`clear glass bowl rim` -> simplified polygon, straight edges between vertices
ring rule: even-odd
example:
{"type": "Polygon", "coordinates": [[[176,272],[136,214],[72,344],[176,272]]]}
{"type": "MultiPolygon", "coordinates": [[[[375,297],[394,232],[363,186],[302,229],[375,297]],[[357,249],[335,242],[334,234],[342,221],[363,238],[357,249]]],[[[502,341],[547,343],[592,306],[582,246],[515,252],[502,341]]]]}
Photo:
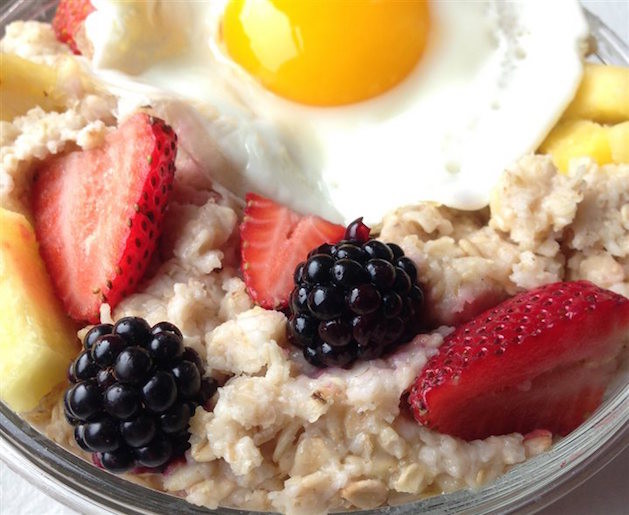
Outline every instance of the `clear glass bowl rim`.
{"type": "MultiPolygon", "coordinates": [[[[624,377],[623,382],[610,392],[606,400],[585,423],[546,452],[514,467],[495,481],[477,490],[463,490],[402,505],[383,507],[375,510],[351,512],[360,515],[376,514],[399,515],[422,513],[447,514],[464,512],[468,514],[513,513],[534,513],[571,491],[602,468],[629,446],[629,384],[624,377]]],[[[0,457],[10,468],[53,497],[81,513],[160,514],[219,514],[232,515],[258,513],[226,508],[211,510],[192,505],[182,499],[129,482],[101,470],[73,455],[41,434],[0,402],[0,457]]],[[[596,46],[593,58],[603,63],[629,66],[629,47],[600,20],[586,10],[586,14],[596,46]]],[[[0,26],[2,33],[9,22],[20,19],[48,20],[57,1],[11,0],[0,7],[0,26]]]]}

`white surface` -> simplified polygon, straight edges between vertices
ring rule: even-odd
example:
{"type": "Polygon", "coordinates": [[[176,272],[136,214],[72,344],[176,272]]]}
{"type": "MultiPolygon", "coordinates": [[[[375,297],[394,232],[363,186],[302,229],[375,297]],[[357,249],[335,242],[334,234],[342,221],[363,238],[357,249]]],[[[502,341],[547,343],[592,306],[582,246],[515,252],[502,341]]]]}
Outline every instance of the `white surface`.
{"type": "Polygon", "coordinates": [[[32,485],[9,469],[3,462],[0,462],[0,514],[5,515],[32,515],[36,514],[55,515],[74,515],[77,513],[54,500],[42,492],[34,488],[32,485]]]}
{"type": "MultiPolygon", "coordinates": [[[[563,498],[540,512],[539,515],[626,515],[629,511],[629,491],[627,487],[627,476],[629,472],[629,447],[610,464],[597,474],[563,498]]],[[[8,468],[4,463],[0,462],[0,515],[78,515],[75,511],[64,506],[37,489],[8,468]]]]}
{"type": "MultiPolygon", "coordinates": [[[[605,468],[561,500],[539,513],[543,515],[590,515],[594,514],[617,515],[626,515],[629,511],[629,491],[627,478],[629,474],[629,449],[627,449],[605,468]]],[[[67,508],[26,482],[8,468],[4,463],[0,462],[0,515],[76,515],[76,512],[67,508]]],[[[629,2],[625,0],[583,0],[582,3],[590,10],[599,16],[626,41],[629,41],[629,2]]]]}

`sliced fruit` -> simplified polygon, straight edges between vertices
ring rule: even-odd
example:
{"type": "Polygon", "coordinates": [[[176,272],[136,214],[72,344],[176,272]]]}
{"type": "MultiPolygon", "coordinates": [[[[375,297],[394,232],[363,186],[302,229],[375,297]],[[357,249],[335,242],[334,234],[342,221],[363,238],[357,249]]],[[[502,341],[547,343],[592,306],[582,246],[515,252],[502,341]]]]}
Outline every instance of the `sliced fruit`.
{"type": "Polygon", "coordinates": [[[74,319],[98,322],[100,304],[107,302],[112,308],[124,297],[134,291],[143,276],[160,234],[164,213],[167,207],[175,170],[176,136],[170,127],[160,120],[139,112],[123,122],[116,131],[108,134],[103,146],[92,150],[73,152],[46,160],[37,171],[32,200],[36,231],[44,261],[52,278],[55,289],[67,312],[74,319]]]}
{"type": "Polygon", "coordinates": [[[614,125],[608,128],[608,136],[612,159],[614,163],[629,163],[629,121],[628,121],[614,125]]]}
{"type": "Polygon", "coordinates": [[[573,118],[587,119],[601,123],[608,123],[613,124],[629,120],[629,68],[589,63],[585,65],[584,74],[580,86],[574,99],[563,115],[564,119],[573,118]]]}
{"type": "Polygon", "coordinates": [[[23,115],[31,108],[38,106],[47,111],[62,109],[64,105],[62,91],[57,87],[58,77],[57,70],[49,66],[32,62],[12,54],[6,53],[0,53],[0,120],[10,121],[16,116],[23,115]]]}
{"type": "Polygon", "coordinates": [[[571,159],[579,157],[590,157],[600,165],[611,163],[612,157],[608,133],[608,128],[594,122],[586,120],[567,120],[560,123],[554,128],[540,147],[539,152],[552,155],[553,161],[560,171],[567,172],[571,159]]]}
{"type": "Polygon", "coordinates": [[[246,197],[246,205],[243,222],[240,227],[241,245],[242,271],[247,288],[253,300],[265,308],[276,309],[286,307],[293,285],[293,274],[297,265],[306,258],[309,251],[325,243],[335,243],[341,240],[345,232],[345,228],[315,216],[302,216],[271,200],[249,192],[246,197]]]}
{"type": "Polygon", "coordinates": [[[569,433],[585,420],[599,405],[606,386],[617,367],[617,358],[623,347],[629,343],[629,299],[585,281],[566,283],[555,283],[515,296],[456,329],[443,343],[437,355],[430,359],[411,388],[409,402],[415,418],[422,424],[441,432],[469,440],[514,432],[527,433],[537,429],[545,429],[561,435],[569,433]]]}
{"type": "Polygon", "coordinates": [[[77,41],[78,35],[83,26],[83,22],[88,15],[95,9],[89,0],[60,0],[57,7],[52,23],[53,30],[54,30],[58,40],[69,45],[75,54],[81,53],[77,45],[77,41]]]}
{"type": "Polygon", "coordinates": [[[13,411],[24,412],[35,408],[43,396],[50,392],[55,385],[63,381],[69,364],[78,351],[79,346],[74,325],[65,314],[58,299],[54,295],[51,282],[39,253],[34,231],[31,225],[23,215],[0,208],[0,378],[0,397],[13,411]]]}

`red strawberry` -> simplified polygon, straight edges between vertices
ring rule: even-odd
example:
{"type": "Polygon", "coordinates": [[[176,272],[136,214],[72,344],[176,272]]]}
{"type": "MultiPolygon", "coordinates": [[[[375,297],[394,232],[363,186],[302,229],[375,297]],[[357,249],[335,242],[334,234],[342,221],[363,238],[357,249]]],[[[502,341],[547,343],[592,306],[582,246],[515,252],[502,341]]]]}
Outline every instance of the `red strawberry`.
{"type": "Polygon", "coordinates": [[[78,320],[97,321],[101,303],[107,302],[113,307],[137,286],[155,249],[174,176],[177,138],[171,128],[162,121],[141,112],[121,123],[117,130],[107,135],[104,144],[99,148],[56,156],[44,162],[37,172],[32,201],[36,230],[41,252],[59,297],[69,315],[78,320]]]}
{"type": "Polygon", "coordinates": [[[615,359],[629,339],[629,300],[585,281],[550,284],[515,296],[458,328],[445,340],[438,354],[429,360],[411,389],[409,403],[416,419],[430,428],[469,440],[514,432],[527,433],[537,429],[546,429],[563,436],[576,428],[599,405],[606,386],[617,365],[615,359]]]}
{"type": "Polygon", "coordinates": [[[243,222],[240,227],[241,241],[242,272],[250,295],[261,306],[270,309],[282,308],[286,306],[293,286],[293,274],[297,265],[306,258],[309,251],[324,243],[335,243],[343,239],[345,228],[315,216],[302,216],[281,205],[259,195],[249,193],[246,197],[246,204],[243,222]]]}
{"type": "Polygon", "coordinates": [[[94,9],[89,0],[60,0],[57,7],[52,23],[53,29],[58,40],[69,45],[75,54],[81,54],[76,44],[76,36],[85,19],[94,9]]]}

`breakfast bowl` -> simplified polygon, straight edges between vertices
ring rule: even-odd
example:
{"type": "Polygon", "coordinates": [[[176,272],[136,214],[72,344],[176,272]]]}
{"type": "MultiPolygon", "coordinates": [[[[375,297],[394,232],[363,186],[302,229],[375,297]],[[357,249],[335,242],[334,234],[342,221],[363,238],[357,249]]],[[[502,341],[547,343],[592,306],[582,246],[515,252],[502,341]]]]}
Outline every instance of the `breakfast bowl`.
{"type": "MultiPolygon", "coordinates": [[[[356,513],[480,513],[535,512],[569,492],[603,467],[629,445],[629,378],[625,367],[608,388],[601,406],[581,425],[567,436],[557,441],[546,451],[512,467],[504,474],[483,486],[433,496],[380,508],[356,513]]],[[[47,438],[2,403],[0,407],[0,442],[2,458],[9,467],[58,500],[82,513],[248,513],[241,510],[226,508],[211,510],[193,505],[181,499],[114,476],[76,456],[47,438]]],[[[594,16],[588,13],[587,18],[596,47],[590,58],[606,64],[629,65],[629,51],[624,43],[594,16]]],[[[3,27],[11,21],[19,19],[50,20],[57,2],[37,3],[17,0],[4,6],[0,12],[0,21],[3,27]]]]}

